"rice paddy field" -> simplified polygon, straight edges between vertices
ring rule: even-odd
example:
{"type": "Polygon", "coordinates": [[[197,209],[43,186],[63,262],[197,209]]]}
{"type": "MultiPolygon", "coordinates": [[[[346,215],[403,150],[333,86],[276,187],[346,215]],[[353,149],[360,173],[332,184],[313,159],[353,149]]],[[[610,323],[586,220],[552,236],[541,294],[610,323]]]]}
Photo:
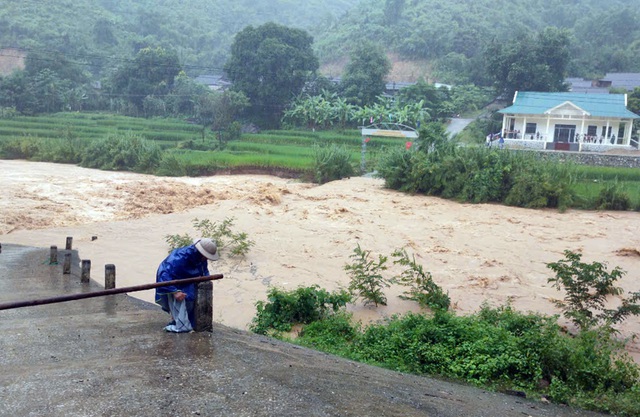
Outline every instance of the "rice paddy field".
{"type": "MultiPolygon", "coordinates": [[[[208,132],[203,139],[202,126],[177,119],[145,119],[98,113],[61,113],[51,115],[31,117],[18,117],[0,120],[0,143],[31,138],[53,142],[63,140],[81,142],[102,139],[110,135],[127,133],[136,135],[153,142],[172,154],[181,162],[193,167],[192,172],[214,172],[221,169],[266,168],[305,172],[313,166],[314,147],[333,144],[345,147],[352,156],[354,163],[360,164],[362,157],[362,138],[359,130],[311,132],[307,131],[267,131],[251,134],[243,134],[239,140],[229,141],[222,149],[217,149],[218,142],[213,132],[208,132]]],[[[365,157],[367,166],[374,165],[377,154],[384,148],[390,146],[404,146],[404,141],[387,138],[373,138],[367,143],[365,157]]]]}
{"type": "MultiPolygon", "coordinates": [[[[179,119],[144,119],[101,113],[59,113],[35,117],[19,116],[8,119],[0,119],[0,144],[19,141],[23,144],[33,141],[60,145],[64,143],[71,147],[119,134],[133,134],[157,144],[183,166],[187,175],[199,175],[220,172],[254,172],[261,169],[265,172],[285,172],[293,176],[303,176],[314,168],[314,147],[337,144],[347,150],[354,165],[359,166],[364,162],[366,171],[373,171],[379,155],[386,149],[406,146],[403,139],[373,137],[367,141],[363,160],[363,140],[359,130],[328,131],[286,130],[266,131],[242,134],[240,139],[231,141],[220,147],[214,132],[207,132],[203,138],[202,126],[179,119]]],[[[629,196],[631,208],[640,209],[640,169],[585,166],[577,166],[577,174],[574,186],[578,199],[576,205],[580,208],[594,208],[589,202],[594,201],[602,190],[612,185],[629,196]]]]}

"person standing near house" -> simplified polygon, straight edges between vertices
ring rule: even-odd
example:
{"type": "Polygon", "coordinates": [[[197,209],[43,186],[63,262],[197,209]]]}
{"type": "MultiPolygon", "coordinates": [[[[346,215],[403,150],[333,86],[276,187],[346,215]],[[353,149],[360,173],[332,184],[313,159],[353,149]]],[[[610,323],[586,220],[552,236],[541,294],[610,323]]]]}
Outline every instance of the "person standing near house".
{"type": "MultiPolygon", "coordinates": [[[[195,239],[194,244],[173,250],[159,265],[156,276],[157,283],[210,275],[208,268],[208,260],[215,261],[220,259],[216,242],[209,238],[195,239]]],[[[160,305],[163,310],[171,314],[172,321],[163,330],[177,333],[189,332],[193,330],[195,322],[194,315],[194,309],[196,297],[196,283],[182,285],[170,285],[156,288],[155,302],[160,305]]]]}
{"type": "Polygon", "coordinates": [[[499,142],[499,148],[502,149],[504,148],[504,138],[501,136],[500,135],[499,142]]]}

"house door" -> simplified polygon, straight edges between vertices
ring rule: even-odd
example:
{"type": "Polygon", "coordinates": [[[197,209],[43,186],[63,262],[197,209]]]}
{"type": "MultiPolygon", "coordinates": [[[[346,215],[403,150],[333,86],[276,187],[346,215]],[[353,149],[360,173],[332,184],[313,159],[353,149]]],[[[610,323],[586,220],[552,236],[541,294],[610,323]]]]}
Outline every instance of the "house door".
{"type": "Polygon", "coordinates": [[[558,124],[555,125],[554,138],[554,142],[574,142],[575,138],[576,125],[564,125],[558,124]]]}

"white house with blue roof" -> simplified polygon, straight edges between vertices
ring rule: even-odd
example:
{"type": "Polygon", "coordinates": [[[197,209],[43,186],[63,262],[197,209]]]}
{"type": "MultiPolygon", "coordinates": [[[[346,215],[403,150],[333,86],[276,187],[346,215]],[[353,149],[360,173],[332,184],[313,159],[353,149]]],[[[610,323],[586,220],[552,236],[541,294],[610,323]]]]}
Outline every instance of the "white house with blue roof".
{"type": "Polygon", "coordinates": [[[627,109],[627,94],[597,94],[562,92],[558,93],[544,92],[516,92],[512,105],[499,111],[503,116],[502,133],[506,145],[516,145],[530,148],[564,150],[583,150],[602,151],[614,148],[632,148],[631,136],[634,120],[640,117],[627,109]]]}

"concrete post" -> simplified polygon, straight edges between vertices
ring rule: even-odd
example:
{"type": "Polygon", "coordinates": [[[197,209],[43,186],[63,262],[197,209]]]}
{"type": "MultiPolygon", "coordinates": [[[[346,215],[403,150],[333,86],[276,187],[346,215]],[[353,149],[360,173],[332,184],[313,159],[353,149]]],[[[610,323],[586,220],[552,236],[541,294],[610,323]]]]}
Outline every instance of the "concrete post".
{"type": "Polygon", "coordinates": [[[64,257],[63,270],[63,274],[70,274],[71,272],[71,253],[65,253],[64,257]]]}
{"type": "Polygon", "coordinates": [[[198,283],[196,301],[194,308],[195,316],[195,331],[200,332],[208,331],[213,332],[213,307],[212,303],[213,289],[213,283],[209,281],[198,283]]]}
{"type": "Polygon", "coordinates": [[[73,238],[71,237],[67,237],[66,240],[66,250],[71,250],[72,248],[72,242],[73,238]]]}
{"type": "Polygon", "coordinates": [[[115,265],[111,264],[107,264],[106,266],[105,264],[105,289],[112,289],[116,288],[116,269],[115,265]]]}
{"type": "Polygon", "coordinates": [[[50,265],[54,265],[58,264],[58,255],[57,246],[53,245],[50,248],[50,265]]]}
{"type": "Polygon", "coordinates": [[[81,282],[86,283],[88,283],[90,280],[91,260],[82,260],[81,278],[81,282]]]}

